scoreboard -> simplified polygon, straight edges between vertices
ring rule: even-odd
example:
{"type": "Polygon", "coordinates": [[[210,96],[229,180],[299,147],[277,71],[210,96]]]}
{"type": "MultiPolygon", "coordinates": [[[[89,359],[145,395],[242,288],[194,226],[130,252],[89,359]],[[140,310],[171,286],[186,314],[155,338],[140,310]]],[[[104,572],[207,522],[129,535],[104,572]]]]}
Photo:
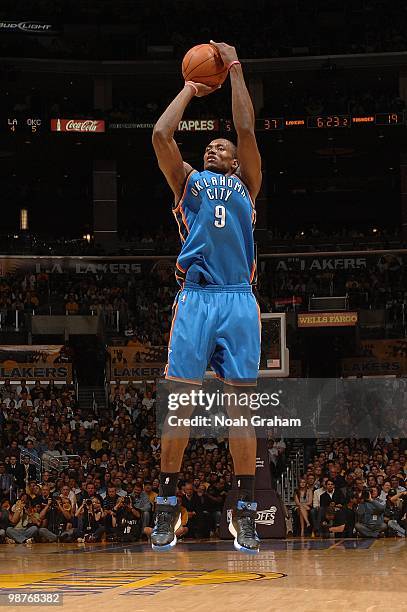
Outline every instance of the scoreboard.
{"type": "MultiPolygon", "coordinates": [[[[79,119],[54,118],[50,119],[37,116],[14,117],[10,116],[0,119],[0,133],[7,132],[11,134],[47,134],[53,132],[68,133],[66,132],[115,133],[152,131],[154,127],[154,122],[121,121],[97,120],[87,117],[79,119]],[[55,125],[61,125],[63,129],[57,129],[55,125]],[[74,129],[67,129],[72,124],[74,129]]],[[[407,125],[407,111],[357,115],[348,114],[305,116],[256,118],[255,126],[256,132],[269,132],[286,130],[317,129],[342,129],[376,127],[399,127],[407,125]]],[[[234,130],[232,119],[218,118],[210,119],[187,119],[180,122],[177,130],[187,132],[230,132],[234,130]]]]}

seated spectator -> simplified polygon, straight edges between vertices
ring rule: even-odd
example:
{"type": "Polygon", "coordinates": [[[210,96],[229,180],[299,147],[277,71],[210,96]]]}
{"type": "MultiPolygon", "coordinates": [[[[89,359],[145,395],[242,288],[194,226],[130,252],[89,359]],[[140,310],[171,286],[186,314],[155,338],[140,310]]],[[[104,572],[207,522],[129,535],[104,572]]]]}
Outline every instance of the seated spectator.
{"type": "Polygon", "coordinates": [[[13,485],[13,477],[10,473],[6,472],[6,466],[4,463],[0,463],[0,498],[2,498],[10,495],[10,491],[13,485]]]}
{"type": "Polygon", "coordinates": [[[72,526],[73,516],[72,507],[68,499],[59,497],[58,495],[51,495],[48,485],[42,486],[42,494],[38,501],[41,503],[41,510],[39,516],[41,523],[39,527],[38,536],[39,541],[44,542],[55,542],[59,539],[61,541],[72,541],[72,526]],[[46,494],[50,496],[45,498],[46,494]]]}
{"type": "Polygon", "coordinates": [[[334,503],[332,503],[325,508],[324,518],[323,519],[320,526],[320,535],[323,537],[342,537],[342,533],[345,528],[345,518],[343,514],[340,510],[336,511],[334,503]]]}
{"type": "Polygon", "coordinates": [[[362,494],[362,502],[358,504],[356,512],[357,517],[357,521],[355,525],[356,531],[363,537],[378,538],[387,528],[384,518],[385,504],[378,498],[378,489],[374,488],[371,490],[366,489],[362,494]]]}
{"type": "Polygon", "coordinates": [[[68,299],[65,305],[66,314],[70,315],[74,315],[78,314],[79,310],[79,305],[75,298],[74,293],[73,295],[72,293],[68,295],[68,299]]]}
{"type": "Polygon", "coordinates": [[[152,507],[147,493],[143,490],[142,485],[136,484],[133,489],[133,493],[131,495],[133,507],[137,509],[141,513],[142,521],[142,529],[150,525],[151,517],[151,509],[152,507]]]}
{"type": "Polygon", "coordinates": [[[182,498],[182,505],[186,510],[188,514],[188,533],[191,538],[200,537],[197,533],[199,530],[198,514],[200,509],[200,500],[197,494],[193,489],[193,485],[190,483],[185,483],[184,490],[182,498]]]}
{"type": "Polygon", "coordinates": [[[103,501],[103,508],[105,512],[105,517],[106,539],[110,541],[116,540],[119,534],[117,519],[117,512],[122,507],[124,498],[117,495],[116,487],[112,486],[107,487],[106,495],[103,501]]]}
{"type": "Polygon", "coordinates": [[[386,505],[384,515],[384,520],[388,527],[388,535],[395,535],[399,537],[405,537],[407,524],[406,515],[402,504],[399,503],[402,498],[407,501],[407,491],[397,493],[396,489],[390,489],[387,496],[386,505]]]}
{"type": "Polygon", "coordinates": [[[328,479],[327,477],[321,477],[321,486],[314,491],[313,496],[312,508],[310,511],[310,520],[312,524],[313,530],[315,534],[319,534],[320,522],[321,518],[320,505],[320,500],[321,496],[326,490],[326,483],[328,479]]]}
{"type": "Polygon", "coordinates": [[[29,515],[28,511],[29,507],[28,496],[23,492],[11,509],[12,515],[10,519],[11,526],[6,529],[6,535],[8,538],[16,543],[24,543],[28,544],[32,543],[34,538],[38,532],[38,527],[34,525],[29,526],[29,515]]]}
{"type": "Polygon", "coordinates": [[[329,506],[333,501],[336,507],[340,507],[344,505],[345,499],[343,494],[340,488],[336,488],[334,481],[328,478],[326,485],[326,491],[321,495],[320,500],[320,504],[321,508],[329,506]]]}
{"type": "Polygon", "coordinates": [[[300,479],[298,489],[295,490],[294,500],[298,513],[300,525],[300,534],[302,538],[304,536],[305,528],[309,528],[311,525],[309,519],[309,514],[312,507],[313,501],[313,491],[308,487],[305,479],[300,479]]]}
{"type": "Polygon", "coordinates": [[[206,488],[203,484],[199,484],[196,491],[197,497],[196,512],[194,528],[195,532],[194,537],[202,539],[209,538],[210,536],[210,516],[207,497],[206,492],[206,488]]]}
{"type": "Polygon", "coordinates": [[[78,526],[75,532],[78,542],[96,542],[101,541],[102,537],[105,532],[105,513],[101,505],[100,499],[96,497],[86,498],[76,512],[74,517],[78,519],[78,526]]]}
{"type": "Polygon", "coordinates": [[[2,499],[0,507],[0,543],[4,543],[6,538],[6,530],[11,524],[12,513],[10,511],[10,503],[8,499],[2,499]]]}
{"type": "Polygon", "coordinates": [[[154,511],[155,507],[156,499],[158,495],[153,489],[153,486],[151,481],[150,481],[145,480],[144,483],[143,487],[144,491],[147,495],[151,505],[152,510],[154,511]]]}
{"type": "Polygon", "coordinates": [[[10,457],[10,462],[7,468],[8,473],[14,477],[14,481],[17,487],[17,488],[21,489],[25,488],[25,472],[23,466],[19,463],[17,459],[17,455],[13,454],[10,457]]]}
{"type": "MultiPolygon", "coordinates": [[[[132,495],[131,496],[120,497],[116,505],[117,509],[116,511],[117,535],[118,541],[125,542],[133,542],[138,541],[143,530],[142,531],[143,512],[134,506],[132,495]]],[[[144,528],[148,529],[147,524],[144,528]]]]}
{"type": "Polygon", "coordinates": [[[208,508],[211,518],[211,531],[218,533],[223,508],[226,497],[225,483],[222,478],[217,478],[216,474],[211,474],[213,484],[210,484],[206,491],[208,508]]]}

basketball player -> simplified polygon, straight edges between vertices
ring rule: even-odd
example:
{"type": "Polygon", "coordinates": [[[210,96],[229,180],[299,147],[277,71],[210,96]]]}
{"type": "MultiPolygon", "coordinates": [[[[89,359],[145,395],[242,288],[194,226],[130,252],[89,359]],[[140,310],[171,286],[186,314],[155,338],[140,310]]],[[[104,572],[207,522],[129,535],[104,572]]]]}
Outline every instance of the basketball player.
{"type": "MultiPolygon", "coordinates": [[[[255,273],[253,230],[255,217],[254,202],[261,185],[261,162],[254,131],[254,110],[234,46],[211,41],[216,47],[229,71],[231,81],[233,122],[237,135],[237,146],[223,138],[212,140],[206,148],[204,155],[204,170],[200,173],[183,160],[174,138],[174,134],[187,106],[194,96],[202,97],[215,90],[200,83],[187,82],[156,123],[153,135],[153,144],[160,168],[174,194],[175,202],[173,212],[178,223],[182,246],[176,265],[176,277],[182,287],[175,301],[165,378],[188,385],[201,385],[208,362],[224,384],[242,388],[256,382],[260,355],[260,322],[258,305],[251,288],[255,273]]],[[[247,552],[259,552],[259,540],[255,529],[256,505],[254,498],[256,439],[253,428],[240,428],[239,437],[230,436],[230,447],[240,496],[229,527],[235,538],[235,548],[247,552]]],[[[154,527],[151,538],[154,550],[167,550],[176,544],[175,532],[179,521],[176,488],[184,451],[189,439],[189,428],[176,437],[163,433],[161,445],[161,472],[154,527]]],[[[233,418],[239,416],[241,409],[229,406],[228,413],[233,418]]]]}

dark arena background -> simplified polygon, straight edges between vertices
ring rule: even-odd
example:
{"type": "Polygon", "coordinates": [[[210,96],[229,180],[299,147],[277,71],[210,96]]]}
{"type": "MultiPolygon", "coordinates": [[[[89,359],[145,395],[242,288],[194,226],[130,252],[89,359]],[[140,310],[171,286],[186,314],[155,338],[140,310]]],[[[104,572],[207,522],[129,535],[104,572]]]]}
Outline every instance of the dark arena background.
{"type": "MultiPolygon", "coordinates": [[[[0,15],[0,605],[18,607],[62,606],[64,610],[176,610],[192,606],[195,610],[320,611],[374,612],[386,605],[392,610],[406,610],[407,514],[407,65],[406,2],[377,0],[254,0],[250,2],[93,0],[1,0],[0,15]],[[173,196],[158,166],[152,144],[153,125],[184,85],[180,62],[189,48],[212,39],[235,45],[255,111],[255,133],[262,159],[263,183],[256,204],[257,279],[253,288],[261,310],[262,336],[259,388],[291,392],[284,409],[303,421],[301,429],[268,424],[258,436],[256,480],[257,529],[261,539],[260,554],[250,557],[234,550],[228,529],[236,485],[227,437],[221,432],[190,438],[176,488],[184,525],[176,548],[166,554],[153,552],[149,543],[159,485],[161,447],[158,408],[177,286],[173,270],[182,244],[172,210],[173,196]]],[[[229,77],[217,93],[191,100],[174,136],[184,160],[200,171],[206,145],[215,138],[235,139],[229,77]]]]}

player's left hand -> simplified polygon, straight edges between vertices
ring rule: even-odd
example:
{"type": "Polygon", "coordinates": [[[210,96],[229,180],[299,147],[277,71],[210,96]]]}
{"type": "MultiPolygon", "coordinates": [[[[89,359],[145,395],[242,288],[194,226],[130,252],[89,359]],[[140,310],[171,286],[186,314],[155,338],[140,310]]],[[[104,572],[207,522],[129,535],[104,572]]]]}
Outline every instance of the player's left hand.
{"type": "Polygon", "coordinates": [[[223,62],[227,67],[234,61],[238,60],[236,49],[232,46],[222,42],[220,43],[215,42],[212,40],[210,40],[210,44],[216,48],[220,54],[223,62]]]}

